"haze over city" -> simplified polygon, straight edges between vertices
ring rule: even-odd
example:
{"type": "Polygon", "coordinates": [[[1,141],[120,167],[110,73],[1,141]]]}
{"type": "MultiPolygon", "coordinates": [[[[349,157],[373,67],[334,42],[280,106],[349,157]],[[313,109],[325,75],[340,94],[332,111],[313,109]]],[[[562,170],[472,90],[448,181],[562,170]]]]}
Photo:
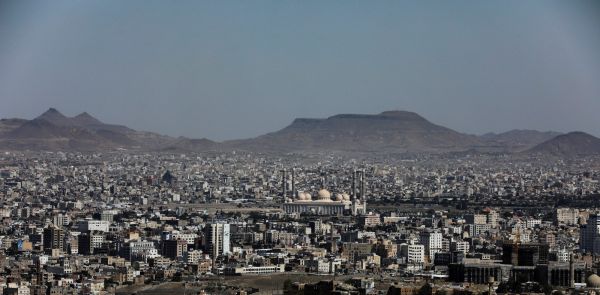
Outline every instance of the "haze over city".
{"type": "Polygon", "coordinates": [[[310,2],[180,1],[173,3],[157,1],[55,1],[44,3],[29,1],[1,1],[0,11],[0,118],[33,118],[53,106],[71,116],[87,111],[104,121],[169,135],[218,140],[252,137],[282,128],[298,117],[322,118],[341,113],[378,113],[388,110],[414,111],[437,123],[465,133],[477,134],[522,129],[552,130],[562,132],[578,130],[599,136],[600,82],[600,10],[598,1],[432,1],[427,3],[386,1],[375,3],[354,1],[310,2]]]}
{"type": "Polygon", "coordinates": [[[37,295],[129,295],[133,294],[262,295],[493,295],[497,294],[600,295],[600,30],[600,1],[510,0],[367,1],[101,0],[71,1],[0,0],[0,294],[37,295]]]}

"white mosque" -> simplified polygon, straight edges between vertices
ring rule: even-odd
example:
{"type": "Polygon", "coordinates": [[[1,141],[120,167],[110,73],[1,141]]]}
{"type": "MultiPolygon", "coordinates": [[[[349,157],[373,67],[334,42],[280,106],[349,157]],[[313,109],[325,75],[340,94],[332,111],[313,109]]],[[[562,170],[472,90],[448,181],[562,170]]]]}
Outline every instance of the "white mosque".
{"type": "MultiPolygon", "coordinates": [[[[352,215],[364,214],[366,211],[366,199],[364,187],[364,172],[360,171],[353,172],[352,196],[346,193],[338,193],[333,196],[325,187],[318,191],[316,198],[309,192],[299,192],[295,198],[288,198],[284,188],[284,203],[282,208],[287,214],[296,213],[310,213],[320,215],[341,215],[349,211],[352,215]],[[356,186],[357,178],[360,186],[356,186]]],[[[292,173],[292,185],[294,178],[292,173]]],[[[284,172],[284,182],[286,181],[284,172]]]]}

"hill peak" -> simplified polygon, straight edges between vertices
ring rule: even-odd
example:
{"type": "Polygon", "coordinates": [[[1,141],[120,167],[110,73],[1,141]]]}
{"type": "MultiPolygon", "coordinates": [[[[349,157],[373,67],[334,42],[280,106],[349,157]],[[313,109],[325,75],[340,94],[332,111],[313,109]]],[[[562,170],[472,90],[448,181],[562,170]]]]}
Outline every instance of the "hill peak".
{"type": "Polygon", "coordinates": [[[52,108],[50,108],[39,116],[38,115],[38,119],[40,117],[54,116],[58,116],[66,118],[63,114],[56,109],[51,107],[52,108]]]}
{"type": "Polygon", "coordinates": [[[587,133],[579,131],[575,131],[566,134],[560,135],[538,145],[530,150],[531,152],[570,156],[585,155],[596,155],[600,154],[600,139],[593,136],[587,133]]]}
{"type": "Polygon", "coordinates": [[[72,118],[72,119],[76,124],[85,125],[99,125],[103,124],[102,122],[97,119],[86,112],[84,112],[80,114],[72,118]]]}
{"type": "Polygon", "coordinates": [[[49,108],[49,109],[39,116],[34,119],[35,120],[44,120],[56,125],[70,125],[70,120],[56,109],[54,108],[49,108]]]}
{"type": "Polygon", "coordinates": [[[563,136],[568,137],[582,137],[595,138],[594,136],[582,131],[574,131],[563,135],[563,136]]]}

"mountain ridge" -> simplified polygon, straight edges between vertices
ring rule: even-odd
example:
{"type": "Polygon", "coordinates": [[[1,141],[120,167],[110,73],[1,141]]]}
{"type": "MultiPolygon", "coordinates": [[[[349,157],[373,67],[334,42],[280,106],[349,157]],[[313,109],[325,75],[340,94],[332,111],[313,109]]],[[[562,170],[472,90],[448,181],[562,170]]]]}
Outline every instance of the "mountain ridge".
{"type": "MultiPolygon", "coordinates": [[[[317,152],[400,153],[474,153],[481,152],[561,154],[565,156],[571,153],[590,154],[584,150],[580,150],[572,144],[562,143],[552,145],[552,140],[564,135],[558,132],[516,129],[500,133],[489,133],[479,136],[464,133],[433,123],[415,112],[395,110],[382,112],[378,114],[338,114],[323,118],[296,118],[288,125],[278,130],[255,137],[218,142],[205,138],[196,139],[184,137],[172,137],[151,132],[134,130],[126,126],[105,123],[85,111],[71,118],[64,115],[54,108],[48,110],[31,120],[14,118],[10,119],[0,119],[0,149],[62,150],[91,151],[117,150],[122,149],[151,151],[180,152],[228,151],[233,150],[312,153],[317,152]],[[548,148],[537,148],[547,143],[548,148]]],[[[586,139],[578,139],[581,144],[595,141],[593,136],[586,134],[586,139]]],[[[595,145],[590,143],[589,150],[593,152],[595,145]]]]}
{"type": "Polygon", "coordinates": [[[396,152],[424,150],[434,152],[439,149],[462,150],[469,144],[476,145],[480,143],[479,139],[475,136],[460,133],[448,128],[434,124],[414,112],[398,111],[389,111],[374,115],[366,114],[339,114],[324,119],[300,118],[293,120],[291,124],[277,131],[249,139],[237,140],[226,142],[234,147],[252,150],[260,149],[286,151],[320,151],[324,150],[343,151],[392,151],[396,152]]]}

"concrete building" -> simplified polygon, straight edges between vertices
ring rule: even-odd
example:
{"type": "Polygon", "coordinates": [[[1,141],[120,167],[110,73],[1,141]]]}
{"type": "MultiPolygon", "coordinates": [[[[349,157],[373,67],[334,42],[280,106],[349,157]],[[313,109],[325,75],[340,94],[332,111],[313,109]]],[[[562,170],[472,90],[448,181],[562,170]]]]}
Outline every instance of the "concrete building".
{"type": "Polygon", "coordinates": [[[210,254],[213,259],[221,255],[227,255],[231,253],[230,234],[230,224],[224,223],[213,223],[211,224],[207,224],[204,230],[203,243],[206,253],[210,254]]]}
{"type": "Polygon", "coordinates": [[[420,234],[420,242],[425,248],[425,252],[426,256],[428,256],[433,260],[434,255],[442,250],[442,241],[443,237],[442,233],[437,232],[425,231],[420,234]]]}
{"type": "Polygon", "coordinates": [[[65,247],[64,243],[65,239],[65,234],[64,230],[53,225],[51,225],[43,230],[43,246],[45,250],[56,249],[61,250],[59,251],[64,251],[65,247]]]}
{"type": "Polygon", "coordinates": [[[90,231],[94,231],[109,232],[110,222],[105,220],[96,220],[86,219],[88,220],[83,220],[78,223],[79,231],[83,232],[90,231]]]}
{"type": "Polygon", "coordinates": [[[580,232],[580,237],[579,242],[581,252],[596,254],[600,254],[600,216],[597,214],[593,214],[589,216],[586,224],[581,227],[580,232]]]}
{"type": "Polygon", "coordinates": [[[420,244],[400,244],[400,256],[406,258],[406,264],[421,264],[425,262],[425,246],[420,244]]]}
{"type": "Polygon", "coordinates": [[[162,241],[162,255],[171,259],[176,260],[179,258],[183,257],[184,253],[187,252],[187,243],[185,240],[177,239],[175,240],[166,240],[162,241]]]}

